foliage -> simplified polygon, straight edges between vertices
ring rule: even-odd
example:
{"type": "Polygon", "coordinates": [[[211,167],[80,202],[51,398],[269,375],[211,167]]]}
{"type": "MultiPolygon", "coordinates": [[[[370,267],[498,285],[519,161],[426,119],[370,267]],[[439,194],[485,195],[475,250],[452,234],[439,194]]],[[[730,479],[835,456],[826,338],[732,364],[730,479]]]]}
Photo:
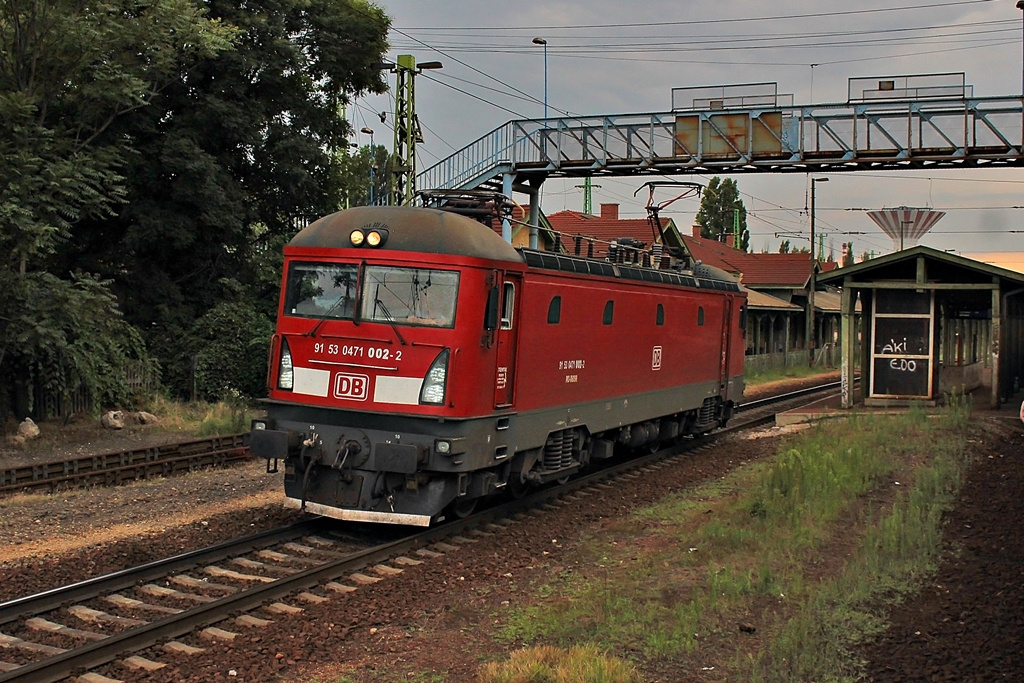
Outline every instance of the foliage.
{"type": "Polygon", "coordinates": [[[169,342],[188,332],[193,320],[223,301],[241,298],[256,300],[266,316],[272,316],[279,281],[280,246],[311,220],[338,210],[343,205],[343,157],[353,130],[339,113],[353,95],[385,90],[384,76],[377,66],[386,50],[389,21],[380,9],[362,0],[257,0],[240,4],[231,0],[212,0],[204,4],[211,16],[240,30],[233,49],[202,60],[161,91],[150,106],[119,122],[110,132],[130,140],[137,151],[127,169],[127,204],[115,219],[83,222],[78,235],[59,255],[60,268],[81,267],[113,278],[127,318],[143,330],[153,351],[169,366],[175,353],[169,342]]]}
{"type": "Polygon", "coordinates": [[[779,248],[778,253],[784,254],[793,253],[809,253],[809,251],[806,247],[794,248],[789,240],[783,240],[780,244],[779,248]]]}
{"type": "Polygon", "coordinates": [[[382,145],[360,147],[354,153],[341,155],[339,159],[342,177],[342,198],[339,208],[345,208],[375,204],[386,204],[391,190],[391,157],[382,145]],[[371,201],[370,191],[371,183],[373,188],[371,201]]]}
{"type": "Polygon", "coordinates": [[[847,267],[855,264],[855,254],[852,241],[844,244],[844,248],[841,267],[847,267]]]}
{"type": "Polygon", "coordinates": [[[738,219],[740,238],[735,247],[744,251],[749,251],[749,233],[746,220],[746,210],[740,198],[736,181],[729,179],[722,180],[716,175],[709,182],[702,195],[701,204],[695,218],[696,223],[701,227],[701,236],[723,242],[727,241],[725,236],[734,234],[734,227],[738,219]]]}
{"type": "Polygon", "coordinates": [[[106,279],[68,273],[96,271],[86,267],[54,267],[49,257],[77,240],[76,227],[83,221],[108,222],[126,199],[124,164],[130,155],[130,140],[109,134],[118,120],[147,106],[187,65],[229,47],[232,31],[204,17],[204,11],[184,0],[124,0],[100,3],[93,0],[4,0],[0,5],[0,155],[0,277],[6,287],[5,312],[0,318],[0,363],[6,357],[10,365],[0,367],[0,377],[6,387],[18,382],[16,401],[20,410],[27,410],[27,392],[34,373],[40,373],[48,389],[72,390],[71,382],[81,382],[91,395],[109,401],[118,395],[116,360],[142,354],[140,339],[121,322],[106,279]]]}
{"type": "Polygon", "coordinates": [[[0,301],[0,335],[5,340],[0,356],[0,385],[22,390],[19,396],[0,396],[0,404],[11,401],[18,414],[27,413],[28,378],[37,377],[40,389],[65,398],[74,390],[83,387],[94,402],[111,405],[123,405],[133,398],[127,382],[126,369],[132,361],[146,361],[144,345],[138,332],[124,321],[105,282],[75,272],[67,281],[46,273],[13,274],[0,269],[0,286],[6,294],[0,301]]]}
{"type": "Polygon", "coordinates": [[[232,397],[260,397],[265,395],[268,345],[273,331],[273,325],[251,302],[239,303],[226,302],[217,305],[194,323],[179,344],[181,354],[174,366],[177,372],[168,372],[167,380],[177,395],[191,393],[193,386],[196,398],[209,401],[226,400],[232,397]],[[194,385],[188,374],[181,372],[181,368],[194,368],[194,385]]]}
{"type": "Polygon", "coordinates": [[[123,197],[121,167],[128,149],[122,140],[103,139],[104,134],[118,118],[151,102],[155,94],[178,75],[179,67],[227,48],[231,33],[216,22],[205,21],[202,11],[184,0],[122,0],[116,3],[5,0],[0,7],[0,113],[6,125],[0,130],[0,177],[3,187],[0,219],[3,253],[9,255],[8,267],[53,251],[59,240],[71,238],[70,224],[85,217],[108,218],[123,197]]]}

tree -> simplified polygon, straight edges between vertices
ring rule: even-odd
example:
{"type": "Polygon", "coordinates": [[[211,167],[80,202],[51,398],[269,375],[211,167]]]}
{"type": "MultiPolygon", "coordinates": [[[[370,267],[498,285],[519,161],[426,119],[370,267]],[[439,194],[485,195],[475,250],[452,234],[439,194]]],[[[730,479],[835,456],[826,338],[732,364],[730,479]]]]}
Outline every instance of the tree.
{"type": "Polygon", "coordinates": [[[778,253],[782,254],[786,254],[790,253],[791,248],[791,244],[789,240],[783,240],[780,244],[779,248],[778,253]]]}
{"type": "Polygon", "coordinates": [[[853,242],[851,242],[844,244],[843,256],[842,260],[841,267],[847,267],[855,264],[855,260],[853,242]]]}
{"type": "Polygon", "coordinates": [[[386,203],[390,193],[392,173],[391,172],[391,156],[383,146],[362,146],[353,153],[344,155],[339,159],[342,177],[342,195],[341,208],[386,203]],[[370,191],[371,181],[373,186],[373,196],[371,201],[370,191]]]}
{"type": "Polygon", "coordinates": [[[0,305],[0,386],[14,388],[0,394],[0,415],[12,405],[27,414],[32,387],[40,382],[65,391],[75,381],[101,401],[120,392],[110,381],[118,374],[109,370],[127,358],[145,353],[137,334],[124,324],[106,281],[67,268],[53,268],[52,255],[75,238],[80,220],[109,221],[126,199],[124,166],[132,151],[128,140],[109,134],[123,117],[143,109],[190,64],[229,47],[233,31],[205,17],[202,10],[182,0],[4,0],[0,6],[0,186],[0,286],[6,295],[0,305]]]}
{"type": "Polygon", "coordinates": [[[385,91],[387,85],[378,66],[388,46],[386,38],[390,23],[383,11],[361,0],[208,0],[208,15],[242,30],[233,49],[205,59],[163,90],[150,106],[111,128],[110,135],[129,139],[138,153],[127,168],[127,203],[115,218],[90,220],[59,255],[62,268],[95,271],[113,280],[127,319],[144,331],[150,349],[166,363],[177,356],[176,341],[186,335],[194,321],[243,290],[242,298],[258,299],[261,309],[273,312],[279,278],[268,278],[266,265],[279,261],[280,246],[309,221],[344,206],[342,150],[347,150],[352,128],[339,113],[354,94],[385,91]]]}
{"type": "Polygon", "coordinates": [[[749,234],[746,221],[746,210],[739,196],[736,181],[729,179],[722,180],[716,175],[709,182],[703,193],[700,207],[694,220],[701,228],[701,236],[723,242],[726,242],[726,235],[733,235],[738,221],[740,239],[735,246],[744,251],[749,250],[749,234]]]}

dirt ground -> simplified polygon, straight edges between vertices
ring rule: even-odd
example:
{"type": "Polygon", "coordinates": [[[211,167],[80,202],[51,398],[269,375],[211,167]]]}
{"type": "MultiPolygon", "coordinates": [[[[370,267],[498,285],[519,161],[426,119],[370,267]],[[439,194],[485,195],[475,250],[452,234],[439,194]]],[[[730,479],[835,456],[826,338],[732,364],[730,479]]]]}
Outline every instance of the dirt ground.
{"type": "MultiPolygon", "coordinates": [[[[509,609],[535,598],[535,586],[551,575],[579,570],[574,545],[586,531],[681,487],[722,475],[737,463],[772,452],[776,437],[769,434],[764,439],[729,442],[727,458],[717,449],[687,459],[684,465],[647,486],[587,498],[570,506],[540,513],[533,519],[351,595],[307,608],[303,615],[277,618],[274,628],[188,658],[170,659],[170,667],[151,674],[128,673],[114,665],[105,674],[126,680],[169,681],[248,680],[327,681],[342,674],[359,683],[375,681],[473,681],[479,663],[502,655],[491,635],[509,609]]],[[[1024,430],[1013,409],[1004,416],[986,417],[976,436],[978,460],[947,523],[948,548],[939,569],[920,593],[891,612],[892,626],[878,642],[864,647],[870,681],[986,681],[1019,679],[1024,667],[1024,534],[1018,533],[1024,505],[1024,430]]],[[[0,498],[0,601],[67,582],[284,523],[298,515],[281,509],[280,475],[265,475],[263,463],[253,463],[117,488],[0,498]]],[[[97,450],[103,452],[165,437],[154,430],[110,434],[83,428],[57,437],[44,425],[44,438],[57,445],[49,451],[0,451],[0,468],[12,459],[97,450]]],[[[718,680],[698,666],[680,665],[679,669],[644,668],[646,681],[718,680]]],[[[749,398],[798,385],[793,381],[748,392],[749,398]]]]}

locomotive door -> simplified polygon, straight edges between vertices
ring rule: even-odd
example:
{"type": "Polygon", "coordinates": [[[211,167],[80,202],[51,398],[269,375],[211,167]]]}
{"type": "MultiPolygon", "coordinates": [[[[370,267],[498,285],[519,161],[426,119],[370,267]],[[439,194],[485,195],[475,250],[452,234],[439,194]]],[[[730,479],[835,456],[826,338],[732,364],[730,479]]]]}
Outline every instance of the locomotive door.
{"type": "Polygon", "coordinates": [[[514,398],[514,386],[518,317],[518,296],[522,279],[520,275],[506,273],[501,287],[500,314],[499,323],[496,332],[496,371],[494,401],[495,407],[506,407],[512,405],[514,398]]]}
{"type": "Polygon", "coordinates": [[[730,351],[730,345],[732,337],[732,306],[733,302],[731,298],[725,298],[723,304],[722,339],[721,337],[720,352],[721,352],[719,382],[722,397],[723,401],[728,399],[728,382],[730,374],[729,361],[731,356],[730,351]]]}

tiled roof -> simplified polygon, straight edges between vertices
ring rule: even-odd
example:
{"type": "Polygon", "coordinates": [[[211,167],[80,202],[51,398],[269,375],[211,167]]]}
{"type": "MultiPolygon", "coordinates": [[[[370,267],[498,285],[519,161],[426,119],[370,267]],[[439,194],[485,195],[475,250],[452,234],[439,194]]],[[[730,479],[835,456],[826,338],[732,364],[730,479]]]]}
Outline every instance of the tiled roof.
{"type": "Polygon", "coordinates": [[[798,312],[803,311],[803,307],[783,300],[761,292],[744,287],[740,287],[746,292],[748,297],[747,302],[748,307],[753,310],[768,310],[792,312],[798,312]]]}
{"type": "MultiPolygon", "coordinates": [[[[742,283],[749,287],[789,287],[800,289],[805,287],[810,275],[811,262],[809,253],[749,253],[730,247],[726,244],[712,239],[684,235],[682,239],[691,256],[705,264],[717,267],[742,277],[742,283]]],[[[819,262],[819,272],[829,272],[839,265],[831,261],[819,262]]]]}
{"type": "MultiPolygon", "coordinates": [[[[565,210],[546,216],[553,229],[562,234],[562,239],[571,254],[573,247],[573,240],[576,235],[595,239],[594,256],[600,258],[606,256],[608,243],[623,238],[632,238],[650,246],[655,240],[651,224],[645,219],[622,219],[605,216],[598,216],[570,210],[565,210]]],[[[662,231],[675,229],[671,219],[660,218],[662,231]]],[[[582,252],[585,256],[587,252],[587,241],[583,241],[582,252]]]]}

